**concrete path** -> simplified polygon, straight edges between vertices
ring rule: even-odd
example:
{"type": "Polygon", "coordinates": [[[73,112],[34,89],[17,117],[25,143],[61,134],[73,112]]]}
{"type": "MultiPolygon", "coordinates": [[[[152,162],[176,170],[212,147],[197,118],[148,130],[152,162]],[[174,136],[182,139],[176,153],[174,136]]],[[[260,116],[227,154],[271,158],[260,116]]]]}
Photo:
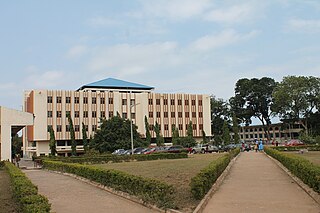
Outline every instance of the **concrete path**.
{"type": "Polygon", "coordinates": [[[121,213],[131,212],[134,213],[143,213],[156,212],[148,208],[115,195],[91,185],[83,182],[74,178],[42,170],[23,170],[33,183],[38,186],[39,192],[47,197],[52,205],[52,211],[59,213],[100,213],[104,212],[121,213]]]}
{"type": "Polygon", "coordinates": [[[304,191],[280,168],[270,159],[264,153],[248,152],[250,153],[245,152],[240,155],[222,184],[218,190],[209,201],[203,212],[207,213],[211,212],[220,213],[234,212],[241,213],[259,212],[286,213],[320,213],[320,206],[304,191]]]}

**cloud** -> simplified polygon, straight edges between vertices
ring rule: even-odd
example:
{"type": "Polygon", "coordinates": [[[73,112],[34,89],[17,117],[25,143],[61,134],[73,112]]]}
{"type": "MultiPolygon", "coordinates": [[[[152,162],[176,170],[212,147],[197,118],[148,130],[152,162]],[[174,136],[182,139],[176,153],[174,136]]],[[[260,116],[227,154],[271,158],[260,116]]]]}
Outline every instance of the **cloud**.
{"type": "Polygon", "coordinates": [[[32,74],[27,77],[26,76],[25,82],[26,86],[27,86],[31,89],[42,89],[55,88],[59,88],[59,86],[69,83],[67,81],[66,74],[62,71],[57,71],[53,70],[51,71],[40,72],[34,73],[32,74]]]}
{"type": "Polygon", "coordinates": [[[292,19],[290,20],[289,20],[286,26],[286,28],[292,31],[294,31],[306,33],[319,33],[320,31],[320,19],[308,19],[310,20],[302,19],[292,19]]]}
{"type": "Polygon", "coordinates": [[[86,53],[87,49],[87,47],[83,45],[77,45],[73,47],[69,49],[70,50],[66,53],[66,57],[71,59],[73,58],[77,58],[81,56],[85,53],[86,53]]]}
{"type": "Polygon", "coordinates": [[[92,18],[91,18],[87,20],[86,21],[85,23],[90,26],[93,27],[99,28],[100,27],[112,27],[120,24],[121,22],[118,20],[113,19],[111,18],[100,16],[92,18]]]}
{"type": "Polygon", "coordinates": [[[209,0],[165,0],[155,1],[143,0],[141,2],[144,8],[144,12],[149,15],[168,18],[180,20],[178,19],[184,19],[200,15],[209,8],[211,7],[211,1],[209,0]]]}
{"type": "Polygon", "coordinates": [[[191,44],[191,48],[204,51],[214,49],[220,47],[226,46],[232,44],[243,41],[245,41],[256,36],[258,32],[254,30],[246,34],[241,34],[232,29],[228,29],[214,35],[207,35],[200,38],[195,41],[191,44]]]}

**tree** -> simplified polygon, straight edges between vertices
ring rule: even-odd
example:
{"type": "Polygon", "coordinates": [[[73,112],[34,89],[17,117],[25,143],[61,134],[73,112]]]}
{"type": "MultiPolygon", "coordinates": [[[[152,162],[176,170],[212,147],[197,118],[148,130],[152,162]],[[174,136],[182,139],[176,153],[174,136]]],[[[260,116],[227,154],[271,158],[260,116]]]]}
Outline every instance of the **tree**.
{"type": "Polygon", "coordinates": [[[71,154],[72,156],[76,156],[77,155],[76,153],[76,149],[77,143],[75,139],[75,133],[73,125],[73,120],[72,122],[71,114],[69,113],[67,113],[67,117],[68,119],[70,132],[71,142],[71,154]]]}
{"type": "Polygon", "coordinates": [[[236,144],[240,143],[239,128],[238,120],[234,112],[233,114],[233,119],[232,117],[233,125],[234,141],[235,145],[236,144]]]}
{"type": "Polygon", "coordinates": [[[309,76],[311,77],[299,76],[288,76],[283,78],[282,82],[278,84],[273,93],[274,103],[272,109],[279,115],[281,119],[287,120],[291,122],[297,122],[301,124],[305,129],[308,135],[308,120],[317,108],[319,112],[320,96],[320,78],[309,76]]]}
{"type": "Polygon", "coordinates": [[[50,126],[49,130],[50,136],[49,146],[50,150],[51,156],[55,156],[57,152],[56,149],[56,145],[55,134],[53,128],[50,126]]]}
{"type": "MultiPolygon", "coordinates": [[[[90,141],[90,147],[102,153],[107,152],[112,152],[117,149],[131,149],[131,141],[130,120],[121,118],[119,114],[107,120],[102,118],[100,128],[95,132],[94,136],[90,141]]],[[[133,135],[134,141],[134,146],[136,147],[147,146],[146,142],[142,140],[140,135],[137,131],[137,126],[134,124],[132,124],[133,135]]]]}
{"type": "Polygon", "coordinates": [[[212,132],[214,136],[214,140],[216,144],[221,143],[222,141],[223,126],[224,120],[229,120],[230,116],[229,104],[225,101],[222,99],[218,99],[213,96],[212,95],[210,100],[211,104],[211,118],[212,122],[211,124],[212,132]]]}
{"type": "Polygon", "coordinates": [[[225,119],[223,126],[223,139],[224,145],[226,145],[230,144],[231,139],[230,137],[230,133],[228,125],[228,123],[225,119]]]}
{"type": "Polygon", "coordinates": [[[86,153],[88,151],[89,147],[87,136],[87,131],[86,127],[82,121],[82,130],[83,144],[84,152],[86,153]]]}
{"type": "Polygon", "coordinates": [[[190,121],[188,125],[187,132],[187,136],[183,138],[183,139],[180,143],[180,145],[183,145],[185,147],[192,147],[196,145],[196,142],[194,138],[193,137],[193,128],[192,121],[190,121]]]}
{"type": "Polygon", "coordinates": [[[20,156],[22,156],[22,152],[21,149],[23,144],[22,143],[22,137],[21,137],[17,134],[15,134],[12,138],[12,156],[15,156],[16,154],[20,154],[20,156]]]}
{"type": "Polygon", "coordinates": [[[151,144],[151,136],[149,126],[148,120],[146,115],[145,117],[145,122],[146,136],[146,142],[149,144],[151,144]]]}
{"type": "Polygon", "coordinates": [[[273,91],[277,84],[273,78],[264,77],[260,79],[254,78],[250,79],[244,78],[237,81],[235,89],[235,96],[230,99],[231,108],[238,118],[247,125],[251,124],[252,120],[251,121],[252,117],[259,119],[263,126],[265,131],[270,141],[269,127],[271,123],[271,119],[273,115],[271,108],[273,102],[272,95],[273,91]]]}
{"type": "Polygon", "coordinates": [[[172,125],[172,144],[175,145],[179,145],[180,143],[179,132],[178,127],[177,129],[175,125],[172,125]]]}
{"type": "Polygon", "coordinates": [[[156,122],[155,127],[156,138],[156,142],[157,146],[161,146],[164,145],[164,139],[162,135],[160,133],[160,127],[158,123],[159,122],[156,122]]]}
{"type": "Polygon", "coordinates": [[[202,143],[205,144],[207,143],[207,139],[206,134],[204,130],[202,130],[202,143]]]}

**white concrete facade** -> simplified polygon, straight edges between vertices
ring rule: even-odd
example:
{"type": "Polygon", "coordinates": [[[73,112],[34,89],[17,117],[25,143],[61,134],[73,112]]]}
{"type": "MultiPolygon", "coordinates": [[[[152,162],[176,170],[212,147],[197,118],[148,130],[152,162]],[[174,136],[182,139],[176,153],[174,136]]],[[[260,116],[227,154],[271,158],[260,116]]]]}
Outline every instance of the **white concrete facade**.
{"type": "Polygon", "coordinates": [[[17,132],[24,127],[29,125],[33,125],[33,115],[30,113],[15,110],[7,108],[0,106],[0,160],[7,160],[11,161],[12,156],[11,143],[12,134],[17,132]]]}

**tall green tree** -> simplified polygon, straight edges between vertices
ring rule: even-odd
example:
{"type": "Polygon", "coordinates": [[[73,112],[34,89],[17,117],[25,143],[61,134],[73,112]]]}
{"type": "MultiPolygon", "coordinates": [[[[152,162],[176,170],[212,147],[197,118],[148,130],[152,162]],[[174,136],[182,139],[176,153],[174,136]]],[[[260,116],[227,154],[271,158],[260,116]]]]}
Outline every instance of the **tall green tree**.
{"type": "Polygon", "coordinates": [[[256,117],[260,121],[264,128],[264,130],[270,141],[269,127],[271,123],[271,119],[274,114],[271,110],[271,107],[273,102],[272,95],[273,91],[277,84],[273,78],[264,77],[260,79],[254,78],[250,79],[244,78],[237,81],[235,89],[235,96],[230,99],[230,102],[232,110],[240,120],[241,119],[246,125],[252,124],[252,117],[256,117]]]}
{"type": "Polygon", "coordinates": [[[146,142],[149,144],[151,144],[151,137],[149,125],[147,116],[146,115],[144,119],[145,123],[146,135],[146,142]]]}
{"type": "Polygon", "coordinates": [[[214,140],[216,145],[222,142],[223,125],[224,121],[225,120],[229,120],[230,118],[230,114],[229,105],[227,102],[220,98],[216,98],[215,96],[211,96],[210,100],[211,106],[211,122],[212,120],[211,127],[212,133],[214,137],[214,140]]]}
{"type": "Polygon", "coordinates": [[[273,92],[274,104],[272,108],[274,112],[275,112],[279,115],[281,119],[286,120],[293,122],[299,122],[305,129],[308,134],[308,121],[310,117],[316,112],[314,111],[319,111],[320,99],[320,78],[315,77],[311,76],[310,77],[300,76],[286,76],[277,86],[273,92]]]}
{"type": "Polygon", "coordinates": [[[156,137],[156,142],[157,146],[163,146],[164,144],[164,139],[160,132],[160,127],[157,121],[154,128],[155,129],[156,137]]]}
{"type": "Polygon", "coordinates": [[[17,134],[15,134],[12,138],[12,156],[15,156],[16,154],[20,154],[21,157],[22,155],[22,151],[21,149],[23,144],[22,139],[22,137],[17,134]]]}
{"type": "Polygon", "coordinates": [[[233,122],[233,127],[232,127],[234,135],[234,143],[236,144],[240,143],[239,129],[239,125],[238,120],[234,112],[233,114],[232,120],[233,122]]]}
{"type": "Polygon", "coordinates": [[[86,127],[82,121],[82,130],[83,144],[84,151],[86,154],[89,148],[89,146],[87,136],[87,131],[86,127]]]}
{"type": "Polygon", "coordinates": [[[187,136],[182,139],[181,138],[180,145],[181,145],[185,147],[192,147],[196,145],[196,142],[194,138],[193,137],[193,126],[192,121],[189,121],[188,127],[187,130],[187,136]]]}
{"type": "Polygon", "coordinates": [[[50,127],[49,131],[50,135],[50,139],[49,144],[50,152],[51,156],[55,156],[57,152],[56,148],[56,144],[55,135],[54,131],[52,127],[50,127]]]}
{"type": "Polygon", "coordinates": [[[69,124],[70,133],[71,141],[71,154],[72,156],[76,156],[77,155],[76,150],[77,143],[75,139],[75,133],[73,123],[71,116],[71,115],[68,111],[67,116],[69,124]]]}
{"type": "MultiPolygon", "coordinates": [[[[131,141],[130,120],[121,118],[122,117],[118,114],[107,120],[102,118],[100,128],[95,132],[94,136],[90,141],[90,148],[94,149],[102,153],[108,152],[112,152],[117,149],[131,149],[131,141]]],[[[134,124],[132,124],[133,135],[134,143],[134,147],[142,147],[147,146],[146,142],[142,140],[140,135],[137,131],[138,127],[134,124]]]]}
{"type": "Polygon", "coordinates": [[[207,139],[206,134],[204,130],[202,130],[202,143],[205,144],[207,143],[207,139]]]}
{"type": "Polygon", "coordinates": [[[230,144],[231,139],[230,134],[229,125],[228,127],[228,123],[225,119],[223,126],[223,139],[224,145],[226,145],[230,144]]]}
{"type": "Polygon", "coordinates": [[[180,143],[179,138],[180,140],[179,136],[179,132],[178,128],[174,125],[172,125],[172,144],[175,145],[179,145],[180,143]]]}

